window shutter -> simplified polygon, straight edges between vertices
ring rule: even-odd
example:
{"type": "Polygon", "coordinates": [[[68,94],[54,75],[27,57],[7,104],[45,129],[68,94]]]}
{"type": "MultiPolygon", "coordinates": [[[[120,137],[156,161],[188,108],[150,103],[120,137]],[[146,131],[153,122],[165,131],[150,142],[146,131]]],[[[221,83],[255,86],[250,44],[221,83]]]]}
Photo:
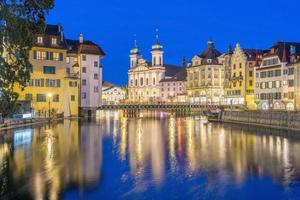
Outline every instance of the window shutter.
{"type": "Polygon", "coordinates": [[[35,51],[33,51],[33,58],[36,59],[37,59],[37,52],[35,51]]]}
{"type": "Polygon", "coordinates": [[[59,53],[59,61],[63,61],[63,53],[59,53]]]}

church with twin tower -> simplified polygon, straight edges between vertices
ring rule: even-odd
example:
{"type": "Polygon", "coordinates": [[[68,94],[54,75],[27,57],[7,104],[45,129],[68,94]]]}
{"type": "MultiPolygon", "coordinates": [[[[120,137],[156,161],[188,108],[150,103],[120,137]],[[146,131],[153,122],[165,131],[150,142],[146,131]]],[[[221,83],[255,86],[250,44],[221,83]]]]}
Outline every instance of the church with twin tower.
{"type": "Polygon", "coordinates": [[[168,79],[174,79],[174,77],[185,69],[184,67],[180,66],[165,64],[164,61],[164,56],[163,45],[160,43],[158,35],[156,35],[156,39],[152,47],[151,53],[152,55],[152,60],[153,61],[149,62],[141,57],[139,46],[138,48],[136,41],[130,52],[130,68],[128,72],[128,96],[130,102],[150,102],[159,101],[163,98],[161,96],[160,85],[160,81],[168,79]]]}

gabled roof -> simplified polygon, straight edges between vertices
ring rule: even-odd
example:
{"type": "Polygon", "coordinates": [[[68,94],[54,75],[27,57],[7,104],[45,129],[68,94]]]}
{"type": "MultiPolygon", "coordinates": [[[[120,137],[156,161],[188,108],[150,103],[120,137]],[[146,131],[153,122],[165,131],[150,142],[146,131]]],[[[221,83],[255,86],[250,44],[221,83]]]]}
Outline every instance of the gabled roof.
{"type": "Polygon", "coordinates": [[[242,49],[244,53],[247,57],[248,60],[250,61],[254,61],[256,60],[258,55],[263,55],[264,51],[265,50],[257,49],[250,49],[244,48],[242,49]]]}
{"type": "Polygon", "coordinates": [[[294,48],[294,54],[298,56],[300,56],[300,43],[298,42],[276,42],[264,55],[264,57],[268,57],[270,56],[277,55],[281,61],[282,62],[284,57],[287,57],[285,58],[288,63],[290,62],[290,57],[292,52],[292,48],[294,48]]]}
{"type": "Polygon", "coordinates": [[[77,40],[73,40],[67,39],[66,42],[68,49],[68,53],[74,53],[91,54],[100,55],[104,56],[105,54],[101,47],[94,43],[95,42],[89,41],[83,41],[83,43],[81,43],[77,40]]]}
{"type": "Polygon", "coordinates": [[[36,42],[34,46],[39,47],[47,48],[62,49],[67,49],[64,39],[63,29],[61,25],[55,25],[47,24],[44,31],[44,34],[39,34],[36,36],[42,36],[43,38],[43,42],[39,44],[36,37],[36,42]],[[52,38],[56,38],[57,40],[57,44],[53,45],[52,42],[52,38]]]}

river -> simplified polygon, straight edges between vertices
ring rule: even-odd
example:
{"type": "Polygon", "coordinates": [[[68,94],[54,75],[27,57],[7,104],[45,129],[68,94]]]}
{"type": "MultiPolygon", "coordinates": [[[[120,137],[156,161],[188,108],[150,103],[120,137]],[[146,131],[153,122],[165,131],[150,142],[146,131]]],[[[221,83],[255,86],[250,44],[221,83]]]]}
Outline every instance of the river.
{"type": "Polygon", "coordinates": [[[18,129],[0,133],[0,199],[34,199],[38,200],[49,199],[165,199],[300,199],[300,140],[295,137],[287,136],[267,130],[260,130],[253,128],[214,123],[208,123],[205,118],[199,116],[179,117],[166,113],[158,112],[151,114],[145,114],[138,118],[127,118],[120,112],[107,111],[102,113],[96,120],[68,120],[40,126],[18,129]]]}

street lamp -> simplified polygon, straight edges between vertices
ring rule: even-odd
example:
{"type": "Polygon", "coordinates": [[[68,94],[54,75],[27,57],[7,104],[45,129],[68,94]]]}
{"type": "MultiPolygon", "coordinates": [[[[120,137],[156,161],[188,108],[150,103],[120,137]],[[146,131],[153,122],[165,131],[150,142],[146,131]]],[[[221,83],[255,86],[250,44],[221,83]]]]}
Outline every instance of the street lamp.
{"type": "Polygon", "coordinates": [[[48,111],[49,115],[48,113],[50,119],[51,105],[51,100],[52,94],[50,93],[48,93],[47,97],[48,95],[48,105],[49,103],[48,107],[48,111]]]}

